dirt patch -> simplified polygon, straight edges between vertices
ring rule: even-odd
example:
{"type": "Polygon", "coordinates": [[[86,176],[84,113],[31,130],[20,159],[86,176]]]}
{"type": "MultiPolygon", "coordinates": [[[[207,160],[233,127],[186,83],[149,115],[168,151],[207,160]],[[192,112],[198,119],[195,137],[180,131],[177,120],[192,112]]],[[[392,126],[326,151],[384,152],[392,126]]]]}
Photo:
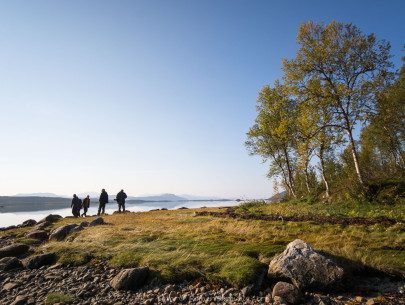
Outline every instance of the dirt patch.
{"type": "Polygon", "coordinates": [[[231,211],[221,212],[214,212],[204,211],[202,212],[195,212],[195,216],[210,216],[224,218],[242,219],[257,220],[274,221],[291,222],[305,222],[310,221],[315,222],[321,224],[331,224],[354,225],[368,225],[381,224],[386,226],[390,226],[400,222],[399,220],[392,218],[382,216],[373,218],[357,217],[348,218],[342,217],[331,216],[313,215],[300,215],[284,216],[279,214],[269,215],[261,215],[241,214],[235,213],[231,211]]]}

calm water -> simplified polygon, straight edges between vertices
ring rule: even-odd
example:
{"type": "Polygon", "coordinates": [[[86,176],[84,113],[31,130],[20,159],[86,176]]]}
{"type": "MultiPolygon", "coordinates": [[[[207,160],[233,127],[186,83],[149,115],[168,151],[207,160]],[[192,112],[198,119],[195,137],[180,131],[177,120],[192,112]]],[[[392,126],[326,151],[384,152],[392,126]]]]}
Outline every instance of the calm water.
{"type": "MultiPolygon", "coordinates": [[[[188,201],[176,202],[151,202],[139,204],[126,204],[126,210],[134,212],[142,212],[154,209],[166,208],[169,209],[177,209],[181,207],[193,208],[206,207],[221,207],[238,205],[237,201],[188,201]]],[[[5,227],[20,224],[26,220],[31,219],[38,221],[46,216],[50,214],[57,214],[63,217],[72,215],[70,207],[65,209],[23,212],[7,213],[0,213],[0,227],[5,227]]],[[[105,213],[112,214],[113,212],[118,210],[118,205],[115,203],[110,203],[106,205],[105,213]]],[[[93,215],[97,214],[98,208],[98,203],[91,205],[86,215],[93,215]]]]}

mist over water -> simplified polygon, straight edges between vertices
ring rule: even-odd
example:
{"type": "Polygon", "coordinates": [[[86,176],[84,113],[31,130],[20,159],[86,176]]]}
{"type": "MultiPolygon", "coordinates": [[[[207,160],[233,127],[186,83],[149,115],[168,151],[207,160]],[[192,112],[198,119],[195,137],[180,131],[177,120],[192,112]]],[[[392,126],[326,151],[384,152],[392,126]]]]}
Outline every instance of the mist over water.
{"type": "MultiPolygon", "coordinates": [[[[133,212],[143,212],[158,209],[165,208],[174,210],[183,207],[191,208],[210,207],[221,207],[238,205],[237,201],[180,201],[182,202],[175,201],[170,202],[147,202],[140,204],[134,204],[126,203],[126,210],[133,212]]],[[[0,227],[7,227],[13,225],[17,225],[22,223],[26,220],[31,219],[38,221],[50,214],[57,214],[63,217],[72,216],[72,211],[70,207],[62,209],[57,209],[38,211],[33,211],[9,213],[0,213],[0,227]]],[[[105,212],[111,215],[113,212],[118,210],[118,205],[115,203],[108,203],[105,208],[105,212]]],[[[98,210],[98,203],[92,203],[87,212],[88,216],[96,215],[98,210]]]]}

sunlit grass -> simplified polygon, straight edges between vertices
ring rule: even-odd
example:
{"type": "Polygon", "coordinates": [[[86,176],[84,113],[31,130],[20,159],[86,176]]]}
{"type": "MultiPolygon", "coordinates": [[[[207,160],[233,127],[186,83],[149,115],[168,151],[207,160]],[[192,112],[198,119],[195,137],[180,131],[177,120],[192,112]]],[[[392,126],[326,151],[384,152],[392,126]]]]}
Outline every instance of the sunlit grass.
{"type": "MultiPolygon", "coordinates": [[[[153,274],[168,282],[181,282],[185,280],[203,279],[216,283],[225,283],[240,287],[252,282],[258,270],[269,263],[273,257],[283,251],[288,243],[296,239],[301,239],[325,255],[334,259],[350,273],[360,272],[365,265],[382,270],[391,269],[405,270],[405,253],[400,247],[405,244],[405,228],[402,222],[388,228],[380,225],[366,226],[358,226],[319,224],[312,222],[291,222],[251,220],[194,216],[194,210],[158,211],[118,214],[104,217],[105,225],[86,228],[82,231],[72,234],[66,241],[46,243],[39,251],[43,250],[56,252],[59,262],[66,264],[81,265],[94,258],[106,260],[115,266],[127,268],[148,265],[153,274]]],[[[64,219],[54,225],[54,227],[73,222],[80,223],[81,219],[64,219]]],[[[289,207],[282,204],[271,208],[281,210],[289,207]]],[[[220,211],[212,208],[203,210],[220,211]]]]}

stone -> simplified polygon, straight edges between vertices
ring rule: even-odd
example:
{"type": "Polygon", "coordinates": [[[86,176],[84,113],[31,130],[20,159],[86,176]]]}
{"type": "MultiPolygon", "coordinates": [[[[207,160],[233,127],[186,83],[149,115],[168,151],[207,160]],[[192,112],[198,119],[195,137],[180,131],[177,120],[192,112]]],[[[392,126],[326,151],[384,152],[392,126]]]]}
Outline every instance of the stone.
{"type": "Polygon", "coordinates": [[[302,295],[298,288],[293,285],[289,283],[283,282],[279,282],[274,286],[272,294],[273,298],[277,297],[281,297],[282,298],[286,301],[291,304],[300,304],[302,297],[302,295]]]}
{"type": "Polygon", "coordinates": [[[38,224],[31,229],[35,230],[33,229],[38,230],[43,230],[47,227],[51,225],[52,225],[52,223],[48,221],[43,221],[45,222],[37,223],[38,224]]]}
{"type": "Polygon", "coordinates": [[[37,239],[42,240],[48,239],[49,235],[50,234],[46,231],[44,230],[38,230],[35,229],[28,231],[23,235],[27,238],[37,239]]]}
{"type": "Polygon", "coordinates": [[[30,257],[22,261],[25,268],[30,269],[38,269],[43,266],[48,265],[50,265],[54,263],[56,257],[55,253],[46,253],[48,254],[35,255],[37,256],[30,257]]]}
{"type": "Polygon", "coordinates": [[[20,286],[20,284],[13,282],[12,283],[8,283],[4,285],[3,289],[7,291],[9,291],[19,286],[20,286]]]}
{"type": "Polygon", "coordinates": [[[29,246],[28,245],[16,243],[2,248],[0,248],[0,258],[7,257],[15,257],[24,254],[29,250],[29,246]]]}
{"type": "Polygon", "coordinates": [[[27,303],[29,297],[25,295],[21,295],[17,296],[15,300],[9,305],[23,305],[27,303]]]}
{"type": "Polygon", "coordinates": [[[55,240],[60,241],[64,239],[69,233],[72,229],[78,226],[77,224],[69,224],[57,228],[51,231],[49,238],[49,240],[55,240]]]}
{"type": "Polygon", "coordinates": [[[77,226],[71,229],[68,234],[73,234],[71,233],[82,231],[84,228],[80,225],[78,226],[77,226]]]}
{"type": "Polygon", "coordinates": [[[62,216],[54,214],[49,214],[49,215],[39,221],[38,223],[48,222],[52,223],[57,221],[62,218],[62,216]]]}
{"type": "Polygon", "coordinates": [[[99,217],[93,220],[89,223],[89,226],[93,226],[100,225],[104,224],[104,221],[102,217],[99,217]]]}
{"type": "Polygon", "coordinates": [[[244,297],[248,296],[252,294],[252,292],[254,285],[249,285],[241,289],[241,292],[244,297]]]}
{"type": "Polygon", "coordinates": [[[22,264],[20,260],[14,257],[5,257],[1,259],[0,260],[0,270],[2,270],[4,271],[20,267],[22,267],[22,264]]]}
{"type": "Polygon", "coordinates": [[[25,221],[24,221],[21,226],[23,227],[32,226],[36,225],[37,223],[38,222],[32,219],[30,219],[25,221]]]}
{"type": "Polygon", "coordinates": [[[149,267],[143,267],[139,268],[124,269],[120,273],[111,280],[110,284],[114,289],[119,290],[136,290],[144,285],[148,276],[149,271],[149,267]]]}
{"type": "Polygon", "coordinates": [[[302,240],[298,239],[288,244],[286,250],[271,261],[269,266],[268,275],[269,279],[275,280],[280,279],[288,279],[298,288],[302,291],[307,291],[322,290],[330,288],[340,282],[344,273],[343,269],[339,267],[331,260],[326,258],[318,253],[302,240]]]}
{"type": "Polygon", "coordinates": [[[84,227],[86,227],[90,224],[86,221],[82,221],[79,226],[84,227]]]}

